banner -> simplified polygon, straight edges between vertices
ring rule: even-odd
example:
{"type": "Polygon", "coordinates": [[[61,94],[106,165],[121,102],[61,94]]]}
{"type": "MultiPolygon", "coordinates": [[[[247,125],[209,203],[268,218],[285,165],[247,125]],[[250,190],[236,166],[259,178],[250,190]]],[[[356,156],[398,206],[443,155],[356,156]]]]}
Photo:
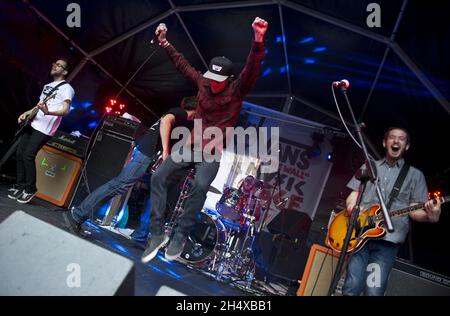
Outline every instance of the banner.
{"type": "Polygon", "coordinates": [[[264,189],[261,198],[264,202],[267,214],[265,215],[264,228],[268,225],[273,218],[283,209],[293,210],[306,213],[313,220],[332,166],[330,156],[332,152],[329,133],[324,132],[329,127],[246,102],[244,102],[241,114],[240,125],[244,127],[268,128],[279,127],[279,143],[278,172],[261,174],[261,167],[264,163],[259,157],[242,155],[238,155],[228,149],[223,153],[219,172],[211,185],[211,189],[207,196],[205,208],[213,210],[223,191],[225,187],[237,188],[239,182],[248,175],[252,175],[263,181],[264,189]]]}

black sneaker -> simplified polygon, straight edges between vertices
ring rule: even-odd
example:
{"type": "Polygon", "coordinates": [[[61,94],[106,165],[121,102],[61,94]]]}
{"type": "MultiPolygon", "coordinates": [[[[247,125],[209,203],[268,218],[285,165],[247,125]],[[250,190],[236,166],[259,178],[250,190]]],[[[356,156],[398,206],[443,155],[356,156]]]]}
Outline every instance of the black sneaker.
{"type": "Polygon", "coordinates": [[[165,254],[165,258],[170,261],[172,261],[179,257],[182,253],[184,249],[187,240],[186,236],[182,234],[176,233],[171,240],[166,250],[165,254]]]}
{"type": "Polygon", "coordinates": [[[9,189],[8,190],[8,198],[16,200],[20,197],[23,191],[23,190],[18,189],[14,187],[13,187],[9,189]]]}
{"type": "Polygon", "coordinates": [[[148,242],[147,246],[142,256],[141,261],[144,263],[146,263],[153,259],[157,254],[159,249],[165,245],[169,240],[169,238],[165,233],[158,235],[152,235],[148,242]]]}
{"type": "Polygon", "coordinates": [[[30,193],[29,193],[24,190],[21,194],[17,199],[17,202],[24,204],[29,203],[33,198],[36,195],[37,191],[30,193]]]}

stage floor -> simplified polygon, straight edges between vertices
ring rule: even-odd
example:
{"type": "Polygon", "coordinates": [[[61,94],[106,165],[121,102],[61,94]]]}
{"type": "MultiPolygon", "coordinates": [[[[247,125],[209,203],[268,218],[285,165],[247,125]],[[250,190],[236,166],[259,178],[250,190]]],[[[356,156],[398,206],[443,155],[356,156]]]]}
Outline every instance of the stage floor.
{"type": "MultiPolygon", "coordinates": [[[[279,284],[264,284],[256,280],[253,286],[246,290],[244,282],[236,282],[232,285],[216,280],[205,271],[193,269],[180,262],[170,262],[166,260],[161,252],[149,263],[145,264],[141,263],[140,258],[144,249],[144,243],[137,243],[125,236],[89,222],[87,227],[91,234],[86,240],[128,258],[135,263],[135,296],[149,296],[162,295],[166,296],[175,295],[200,296],[239,296],[262,295],[284,295],[288,289],[279,284]]],[[[71,233],[70,229],[67,225],[67,211],[45,201],[35,198],[28,204],[20,204],[8,198],[7,193],[7,184],[0,184],[0,223],[14,212],[20,210],[26,213],[71,233]]]]}

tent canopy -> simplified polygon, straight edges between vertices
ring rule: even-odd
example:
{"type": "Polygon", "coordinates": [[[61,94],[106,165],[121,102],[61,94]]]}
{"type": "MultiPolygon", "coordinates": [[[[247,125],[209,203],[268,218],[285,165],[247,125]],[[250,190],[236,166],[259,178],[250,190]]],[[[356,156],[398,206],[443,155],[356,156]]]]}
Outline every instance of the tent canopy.
{"type": "MultiPolygon", "coordinates": [[[[2,127],[2,135],[10,135],[18,113],[34,105],[42,85],[50,80],[48,75],[51,62],[60,56],[66,56],[75,65],[71,78],[76,94],[73,111],[64,121],[67,128],[83,123],[85,129],[92,129],[107,99],[120,93],[119,99],[126,103],[129,112],[149,124],[170,107],[177,105],[183,96],[196,94],[195,86],[178,74],[162,49],[150,42],[157,24],[163,21],[168,27],[168,40],[200,71],[204,72],[210,59],[222,54],[234,61],[234,73],[238,74],[244,64],[250,47],[252,35],[251,23],[257,15],[270,22],[266,40],[267,53],[259,80],[246,100],[273,109],[342,129],[331,92],[331,82],[345,78],[350,81],[349,97],[357,117],[367,125],[366,133],[376,151],[382,153],[381,137],[388,126],[404,126],[412,132],[411,162],[432,177],[449,169],[444,137],[449,136],[450,63],[449,34],[446,23],[446,11],[438,6],[430,6],[420,1],[392,0],[377,1],[381,9],[381,27],[368,28],[366,21],[369,14],[366,7],[373,1],[265,0],[258,1],[118,0],[77,1],[81,11],[81,28],[67,26],[69,0],[54,1],[50,0],[0,2],[0,50],[3,88],[0,104],[6,125],[2,127]],[[125,86],[134,73],[134,78],[125,86]]],[[[346,120],[351,121],[344,100],[338,96],[346,120]]]]}

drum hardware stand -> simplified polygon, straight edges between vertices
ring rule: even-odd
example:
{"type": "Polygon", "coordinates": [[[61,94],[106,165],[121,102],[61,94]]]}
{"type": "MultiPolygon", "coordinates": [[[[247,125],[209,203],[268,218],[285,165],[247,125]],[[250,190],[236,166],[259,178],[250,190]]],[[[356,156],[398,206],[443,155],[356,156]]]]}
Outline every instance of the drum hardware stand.
{"type": "Polygon", "coordinates": [[[170,218],[166,223],[165,226],[165,230],[166,234],[171,235],[175,226],[176,221],[179,216],[183,213],[184,209],[184,204],[186,200],[189,196],[189,191],[191,187],[189,182],[193,179],[195,170],[194,168],[191,168],[188,173],[182,185],[182,188],[180,193],[175,207],[170,218]]]}

